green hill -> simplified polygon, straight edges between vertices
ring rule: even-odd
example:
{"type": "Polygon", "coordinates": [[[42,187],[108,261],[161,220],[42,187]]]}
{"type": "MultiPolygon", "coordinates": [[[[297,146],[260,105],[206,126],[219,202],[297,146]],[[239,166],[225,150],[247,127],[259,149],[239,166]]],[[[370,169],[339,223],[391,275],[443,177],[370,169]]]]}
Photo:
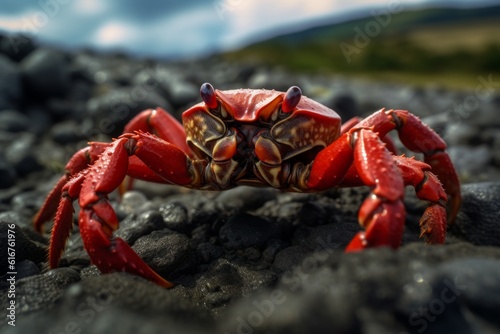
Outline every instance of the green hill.
{"type": "Polygon", "coordinates": [[[407,11],[376,11],[363,18],[340,23],[323,25],[298,32],[272,38],[223,55],[227,59],[235,59],[283,66],[291,70],[322,73],[341,73],[387,80],[409,81],[414,83],[435,82],[455,86],[470,86],[477,83],[476,78],[480,74],[500,73],[500,6],[485,8],[465,9],[438,8],[407,11]]]}

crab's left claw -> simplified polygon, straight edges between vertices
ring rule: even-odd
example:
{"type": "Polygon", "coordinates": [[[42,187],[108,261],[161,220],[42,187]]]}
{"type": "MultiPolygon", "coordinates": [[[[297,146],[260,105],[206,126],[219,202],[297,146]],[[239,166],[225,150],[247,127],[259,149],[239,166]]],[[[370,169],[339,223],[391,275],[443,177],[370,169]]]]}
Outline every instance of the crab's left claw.
{"type": "Polygon", "coordinates": [[[138,158],[159,176],[163,176],[166,181],[183,185],[190,183],[192,179],[187,167],[189,159],[183,151],[174,145],[164,141],[155,136],[139,132],[140,133],[123,135],[106,148],[99,158],[88,170],[83,180],[79,198],[80,211],[79,224],[84,245],[93,263],[98,267],[101,272],[124,271],[141,276],[165,287],[170,287],[174,285],[164,279],[146,264],[132,249],[128,244],[121,239],[113,237],[113,233],[118,227],[119,223],[115,213],[108,200],[107,195],[118,187],[123,181],[129,170],[129,156],[134,155],[138,158]],[[158,151],[171,157],[170,163],[166,164],[157,157],[158,151]]]}
{"type": "Polygon", "coordinates": [[[127,243],[120,238],[113,238],[110,226],[119,224],[112,208],[106,200],[102,200],[102,202],[94,205],[92,209],[85,209],[81,211],[79,220],[80,230],[84,244],[92,261],[99,269],[102,273],[108,273],[118,271],[123,271],[140,276],[152,281],[161,286],[169,288],[174,285],[159,275],[144,262],[127,243]],[[105,224],[104,217],[108,220],[105,224]]]}

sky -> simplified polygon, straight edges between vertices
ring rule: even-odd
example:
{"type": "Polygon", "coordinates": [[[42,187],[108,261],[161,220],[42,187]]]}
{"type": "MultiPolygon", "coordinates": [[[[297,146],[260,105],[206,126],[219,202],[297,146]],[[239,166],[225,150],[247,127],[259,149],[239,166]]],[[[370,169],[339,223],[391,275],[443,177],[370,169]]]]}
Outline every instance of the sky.
{"type": "Polygon", "coordinates": [[[392,8],[409,9],[413,7],[433,5],[437,3],[460,7],[494,4],[500,4],[498,0],[315,0],[308,1],[297,0],[117,0],[0,0],[0,30],[11,32],[17,31],[41,41],[69,48],[80,47],[90,47],[103,50],[120,50],[132,54],[167,58],[194,57],[216,51],[238,48],[253,41],[285,31],[297,31],[329,18],[333,21],[341,21],[363,11],[370,16],[370,10],[388,10],[392,8]]]}

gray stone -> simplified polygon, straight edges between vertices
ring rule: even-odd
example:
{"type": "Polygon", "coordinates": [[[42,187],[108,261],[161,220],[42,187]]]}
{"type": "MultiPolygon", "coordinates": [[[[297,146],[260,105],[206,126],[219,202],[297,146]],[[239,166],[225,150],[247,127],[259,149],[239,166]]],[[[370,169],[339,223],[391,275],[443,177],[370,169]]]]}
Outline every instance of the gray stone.
{"type": "Polygon", "coordinates": [[[133,248],[154,270],[167,279],[174,279],[178,276],[192,271],[196,263],[191,251],[188,238],[186,236],[166,230],[161,231],[156,231],[140,238],[134,243],[133,248]]]}
{"type": "Polygon", "coordinates": [[[2,80],[0,80],[0,111],[6,109],[15,108],[21,97],[23,93],[21,75],[21,73],[17,65],[9,60],[9,59],[0,54],[0,73],[2,73],[2,80]]]}
{"type": "Polygon", "coordinates": [[[187,209],[184,205],[174,202],[161,206],[159,210],[167,227],[172,230],[180,232],[186,232],[191,228],[187,209]]]}
{"type": "Polygon", "coordinates": [[[124,219],[120,224],[120,228],[115,234],[115,236],[124,239],[127,243],[132,244],[141,237],[151,233],[151,232],[159,230],[166,228],[166,225],[161,215],[158,211],[146,211],[140,214],[131,214],[124,219]]]}
{"type": "Polygon", "coordinates": [[[65,96],[70,88],[70,80],[67,55],[59,51],[46,48],[39,48],[24,58],[20,64],[24,83],[27,90],[31,95],[44,99],[52,97],[61,97],[65,96]]]}
{"type": "Polygon", "coordinates": [[[143,87],[137,86],[133,87],[116,88],[106,94],[93,98],[88,101],[87,107],[88,111],[94,122],[94,128],[98,133],[110,136],[116,136],[122,133],[125,125],[135,116],[141,111],[152,108],[161,107],[167,110],[172,109],[169,103],[165,98],[153,91],[144,89],[143,87]]]}
{"type": "Polygon", "coordinates": [[[462,186],[462,205],[456,220],[454,224],[450,227],[450,232],[476,245],[485,246],[500,246],[500,182],[487,182],[468,184],[462,186]]]}
{"type": "Polygon", "coordinates": [[[37,242],[32,241],[15,222],[4,215],[0,220],[0,242],[2,254],[2,261],[0,264],[0,273],[4,273],[8,271],[16,271],[11,269],[7,260],[7,248],[10,247],[15,249],[15,262],[19,263],[25,260],[29,260],[35,263],[45,262],[46,258],[46,250],[45,246],[37,242]],[[7,242],[14,240],[14,247],[11,247],[7,242]],[[10,238],[14,235],[14,239],[10,238]],[[11,235],[9,238],[9,231],[11,235]]]}
{"type": "Polygon", "coordinates": [[[273,237],[278,235],[279,231],[278,227],[274,224],[263,219],[249,214],[238,214],[228,219],[227,223],[222,227],[219,234],[221,241],[226,248],[230,249],[245,248],[254,246],[259,248],[263,246],[273,237]]]}
{"type": "Polygon", "coordinates": [[[31,125],[31,121],[28,117],[21,113],[17,111],[13,110],[4,110],[0,112],[0,131],[17,132],[27,131],[31,125]]]}
{"type": "Polygon", "coordinates": [[[18,136],[17,140],[10,144],[5,150],[5,157],[8,163],[15,168],[16,172],[19,176],[24,176],[40,169],[41,165],[35,152],[34,147],[36,143],[36,137],[31,133],[23,133],[22,135],[18,136]]]}
{"type": "Polygon", "coordinates": [[[236,209],[242,211],[258,209],[268,201],[275,199],[277,193],[273,189],[267,188],[261,188],[247,187],[238,187],[221,192],[216,198],[215,201],[221,209],[227,212],[234,212],[236,209]]]}

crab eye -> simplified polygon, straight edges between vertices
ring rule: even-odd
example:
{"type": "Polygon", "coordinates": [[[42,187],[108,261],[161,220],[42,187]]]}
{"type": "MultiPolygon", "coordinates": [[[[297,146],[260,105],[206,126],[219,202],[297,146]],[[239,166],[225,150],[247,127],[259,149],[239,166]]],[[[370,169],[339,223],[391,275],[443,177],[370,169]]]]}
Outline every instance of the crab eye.
{"type": "Polygon", "coordinates": [[[218,104],[215,91],[213,87],[210,83],[205,83],[201,85],[200,90],[200,94],[207,107],[211,109],[216,109],[218,105],[218,104]]]}
{"type": "Polygon", "coordinates": [[[297,105],[301,99],[302,93],[300,88],[296,86],[291,86],[287,91],[284,98],[282,105],[282,110],[284,113],[288,113],[292,111],[297,105]]]}

